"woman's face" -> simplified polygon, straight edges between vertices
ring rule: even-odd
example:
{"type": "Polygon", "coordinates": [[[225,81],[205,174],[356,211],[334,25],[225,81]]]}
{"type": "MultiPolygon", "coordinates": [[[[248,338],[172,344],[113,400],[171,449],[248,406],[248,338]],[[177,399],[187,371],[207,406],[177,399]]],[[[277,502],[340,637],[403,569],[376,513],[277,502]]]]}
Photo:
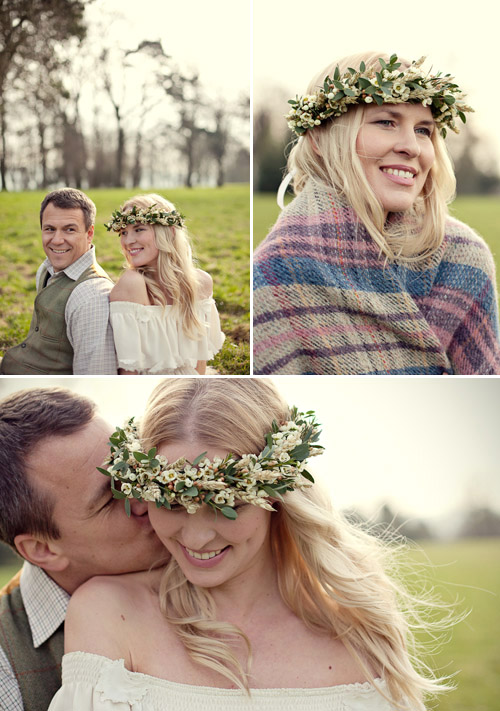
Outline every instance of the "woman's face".
{"type": "Polygon", "coordinates": [[[159,251],[156,245],[154,227],[150,224],[136,224],[128,226],[121,231],[121,248],[130,266],[134,268],[142,266],[155,266],[159,251]]]}
{"type": "MultiPolygon", "coordinates": [[[[187,579],[192,583],[204,587],[216,587],[246,575],[253,570],[256,575],[271,562],[270,541],[270,512],[250,504],[237,504],[237,520],[231,520],[214,511],[210,506],[204,505],[194,514],[188,514],[184,507],[178,506],[171,510],[157,509],[155,503],[150,503],[148,511],[151,524],[159,539],[176,560],[187,579]]],[[[159,453],[163,454],[172,462],[183,456],[192,461],[205,449],[186,442],[159,447],[159,453]]],[[[211,449],[206,453],[209,458],[226,456],[227,452],[211,449]]]]}
{"type": "Polygon", "coordinates": [[[395,104],[371,105],[365,108],[364,119],[357,136],[356,149],[368,181],[385,212],[386,217],[389,212],[398,212],[410,209],[422,191],[430,169],[434,162],[435,154],[432,137],[435,125],[430,108],[419,104],[395,104]]]}

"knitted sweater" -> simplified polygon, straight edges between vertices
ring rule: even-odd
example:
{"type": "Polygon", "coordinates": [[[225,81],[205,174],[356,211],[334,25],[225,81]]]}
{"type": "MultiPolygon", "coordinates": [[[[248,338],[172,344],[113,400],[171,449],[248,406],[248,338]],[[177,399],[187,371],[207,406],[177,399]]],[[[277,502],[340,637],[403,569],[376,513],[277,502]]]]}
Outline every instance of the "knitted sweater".
{"type": "Polygon", "coordinates": [[[259,374],[362,374],[379,375],[468,374],[500,374],[500,349],[494,261],[486,243],[469,226],[448,217],[443,243],[431,257],[415,264],[388,261],[349,206],[339,204],[329,190],[309,180],[302,192],[285,208],[271,232],[254,254],[254,373],[259,374]]]}

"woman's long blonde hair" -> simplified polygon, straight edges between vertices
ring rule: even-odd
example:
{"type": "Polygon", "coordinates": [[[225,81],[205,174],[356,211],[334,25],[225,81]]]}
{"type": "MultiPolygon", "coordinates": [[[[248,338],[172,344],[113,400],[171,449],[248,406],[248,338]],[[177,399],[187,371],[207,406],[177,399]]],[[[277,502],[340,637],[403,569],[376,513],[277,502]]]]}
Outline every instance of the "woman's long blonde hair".
{"type": "MultiPolygon", "coordinates": [[[[271,543],[281,597],[286,604],[309,628],[340,638],[368,678],[382,677],[386,681],[391,701],[414,711],[424,709],[423,696],[450,688],[422,663],[415,643],[414,630],[431,632],[434,639],[438,627],[446,628],[447,622],[431,622],[419,609],[429,612],[430,600],[413,597],[386,572],[389,561],[394,559],[394,549],[353,526],[332,508],[329,495],[316,484],[308,490],[287,493],[277,512],[271,514],[271,543]]],[[[141,426],[142,441],[146,449],[166,443],[193,440],[208,448],[217,447],[237,455],[261,451],[273,420],[287,420],[288,408],[269,379],[235,378],[231,379],[166,379],[152,392],[141,426]]],[[[191,585],[173,558],[165,569],[160,587],[160,606],[165,617],[175,628],[188,653],[194,661],[220,673],[236,685],[248,691],[248,676],[233,650],[243,639],[251,655],[247,637],[235,626],[216,620],[214,601],[209,590],[191,585]]],[[[432,604],[434,613],[440,605],[432,604]]]]}
{"type": "MultiPolygon", "coordinates": [[[[296,195],[303,189],[307,180],[312,179],[333,190],[340,197],[346,199],[381,250],[389,258],[416,262],[426,259],[440,247],[444,238],[445,220],[448,213],[447,206],[455,196],[456,182],[451,162],[445,143],[438,130],[434,130],[431,138],[435,152],[435,161],[431,168],[422,192],[412,210],[393,220],[386,221],[383,208],[367,180],[356,150],[356,139],[364,118],[364,105],[355,105],[340,117],[325,122],[308,131],[293,147],[288,158],[288,170],[293,173],[293,184],[296,195]]],[[[310,82],[306,94],[314,93],[322,85],[326,76],[332,76],[337,63],[342,74],[350,67],[358,67],[363,60],[367,67],[378,64],[378,59],[390,60],[388,54],[371,52],[349,56],[328,66],[310,82]]],[[[408,67],[410,63],[401,59],[402,67],[408,67]]]]}
{"type": "MultiPolygon", "coordinates": [[[[136,268],[144,277],[147,289],[153,303],[167,306],[167,295],[171,298],[174,308],[178,309],[185,334],[192,338],[199,338],[204,327],[197,315],[195,305],[199,295],[198,277],[193,262],[189,236],[185,228],[153,224],[156,246],[159,251],[156,266],[144,266],[136,268]]],[[[169,211],[175,210],[175,206],[160,195],[153,194],[131,196],[121,207],[121,212],[128,212],[134,207],[145,209],[155,204],[169,211]]]]}

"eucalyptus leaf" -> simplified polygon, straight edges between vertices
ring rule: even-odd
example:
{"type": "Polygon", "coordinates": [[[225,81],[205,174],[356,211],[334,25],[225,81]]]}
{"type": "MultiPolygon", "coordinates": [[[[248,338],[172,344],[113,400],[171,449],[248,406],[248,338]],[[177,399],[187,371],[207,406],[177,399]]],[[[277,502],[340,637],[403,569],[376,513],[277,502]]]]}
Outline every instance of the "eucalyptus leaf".
{"type": "Polygon", "coordinates": [[[130,517],[131,514],[130,501],[127,497],[125,500],[125,511],[128,517],[130,517]]]}
{"type": "Polygon", "coordinates": [[[198,488],[194,486],[193,486],[186,489],[183,492],[185,495],[193,497],[198,496],[199,492],[198,488]]]}
{"type": "Polygon", "coordinates": [[[205,451],[196,457],[194,461],[192,462],[192,466],[195,467],[206,457],[207,451],[205,451]]]}
{"type": "Polygon", "coordinates": [[[221,513],[227,518],[233,520],[237,519],[237,513],[235,509],[225,506],[227,507],[224,507],[220,508],[221,513]]]}

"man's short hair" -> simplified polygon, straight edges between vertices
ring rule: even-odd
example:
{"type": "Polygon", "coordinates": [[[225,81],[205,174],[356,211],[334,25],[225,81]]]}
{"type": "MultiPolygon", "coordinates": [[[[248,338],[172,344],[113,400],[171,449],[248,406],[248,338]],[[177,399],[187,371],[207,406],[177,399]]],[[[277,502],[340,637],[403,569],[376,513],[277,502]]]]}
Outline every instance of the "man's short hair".
{"type": "Polygon", "coordinates": [[[64,388],[34,388],[18,391],[0,401],[0,539],[15,549],[14,539],[18,534],[27,533],[50,539],[60,538],[60,532],[52,517],[55,501],[53,497],[46,494],[28,477],[27,460],[36,445],[47,437],[68,435],[78,431],[91,421],[95,414],[96,406],[90,399],[64,388]]]}
{"type": "Polygon", "coordinates": [[[41,204],[40,213],[40,226],[42,226],[42,221],[43,213],[48,204],[52,204],[56,207],[64,209],[80,208],[83,212],[85,227],[87,231],[95,223],[96,215],[96,207],[92,200],[84,193],[78,189],[70,188],[61,188],[48,193],[44,198],[41,204]]]}

